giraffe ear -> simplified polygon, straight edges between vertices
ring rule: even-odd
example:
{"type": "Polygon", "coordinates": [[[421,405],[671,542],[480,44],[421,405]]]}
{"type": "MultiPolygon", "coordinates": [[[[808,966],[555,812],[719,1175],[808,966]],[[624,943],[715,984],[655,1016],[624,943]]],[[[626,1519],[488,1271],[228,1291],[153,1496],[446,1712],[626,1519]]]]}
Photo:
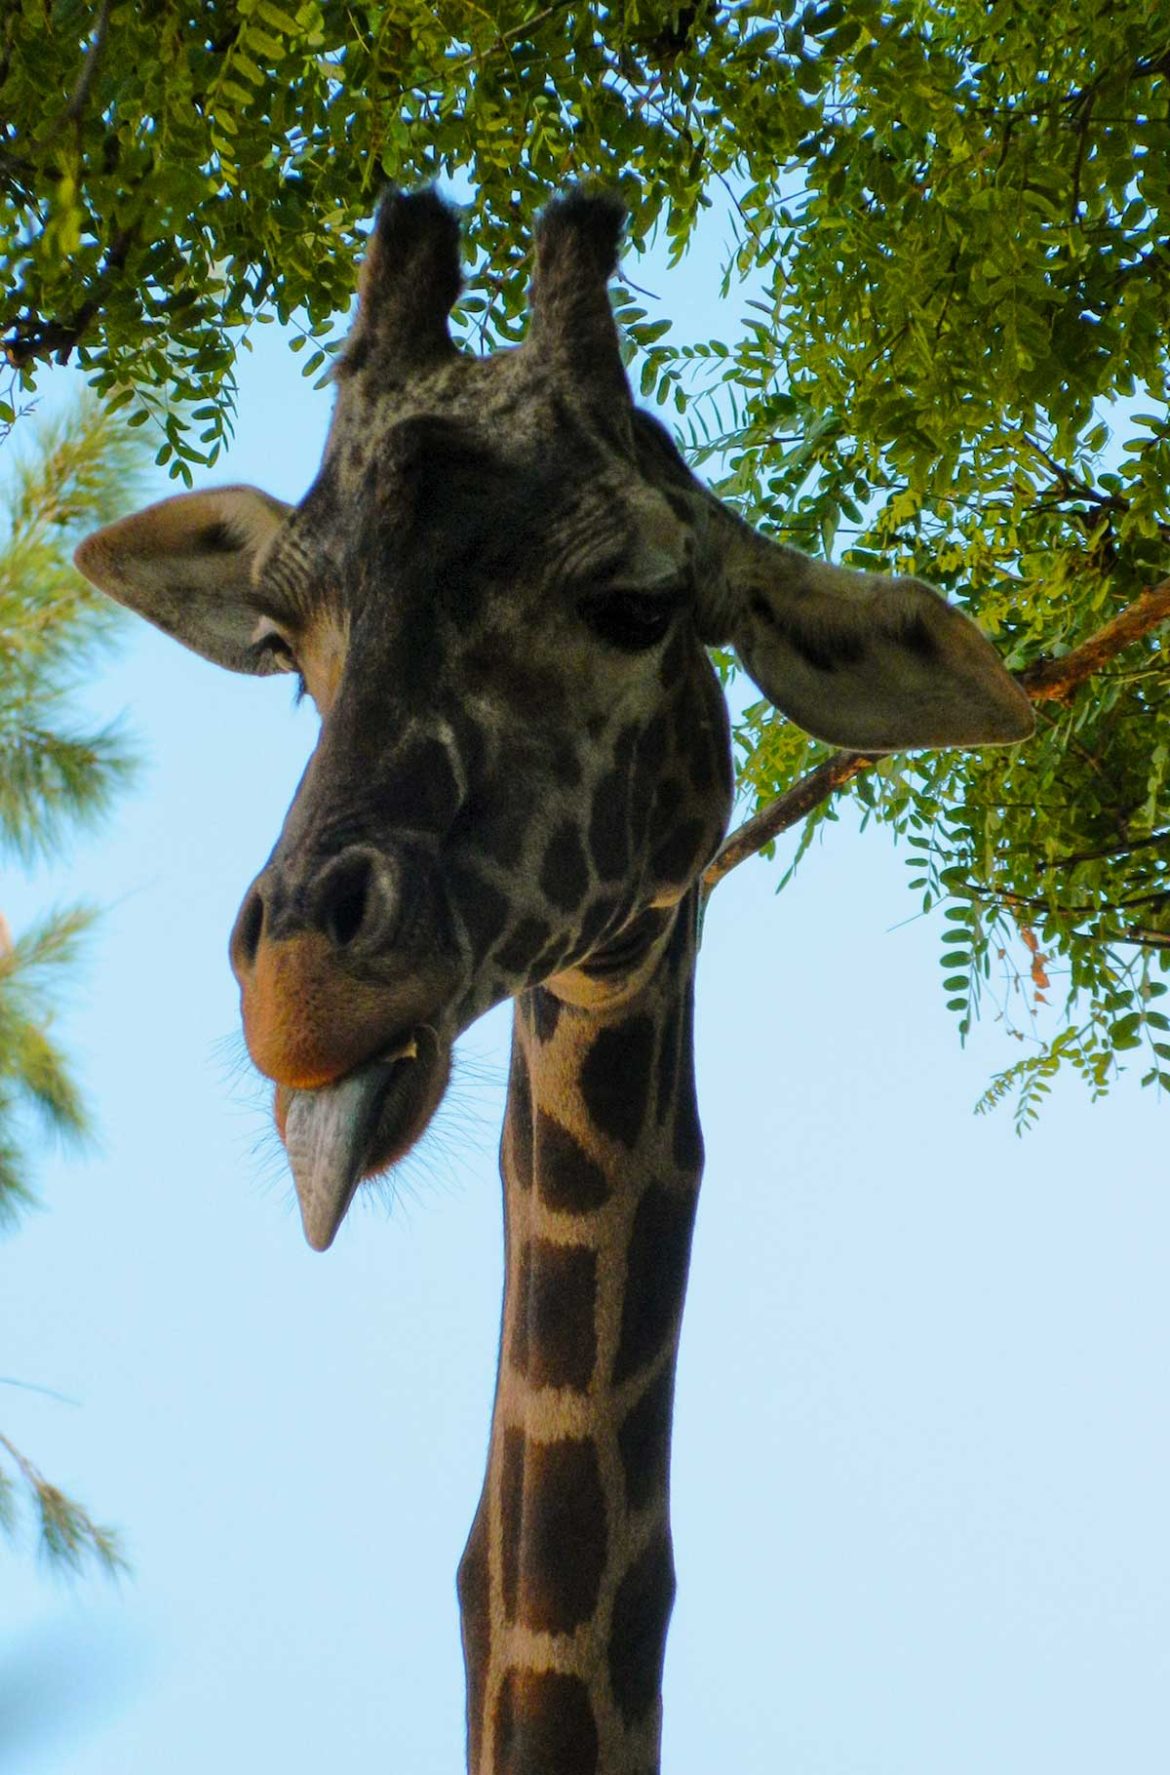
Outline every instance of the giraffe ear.
{"type": "Polygon", "coordinates": [[[923,582],[859,572],[819,562],[757,533],[694,477],[664,427],[647,415],[635,410],[635,441],[644,475],[688,502],[701,543],[696,614],[700,636],[710,646],[733,644],[745,668],[774,705],[813,735],[850,750],[883,752],[910,748],[1007,744],[1028,738],[1035,726],[1031,704],[974,623],[923,582]]]}
{"type": "Polygon", "coordinates": [[[255,489],[237,486],[169,498],[95,532],[80,544],[73,557],[80,572],[95,585],[207,659],[232,670],[260,674],[283,668],[270,648],[255,646],[255,629],[263,607],[254,586],[255,570],[293,508],[255,489]]]}
{"type": "Polygon", "coordinates": [[[749,674],[777,707],[813,735],[852,750],[884,752],[910,748],[1008,744],[1028,738],[1035,724],[1031,704],[973,622],[922,581],[862,573],[818,562],[748,531],[741,529],[726,563],[728,599],[721,623],[749,674]]]}

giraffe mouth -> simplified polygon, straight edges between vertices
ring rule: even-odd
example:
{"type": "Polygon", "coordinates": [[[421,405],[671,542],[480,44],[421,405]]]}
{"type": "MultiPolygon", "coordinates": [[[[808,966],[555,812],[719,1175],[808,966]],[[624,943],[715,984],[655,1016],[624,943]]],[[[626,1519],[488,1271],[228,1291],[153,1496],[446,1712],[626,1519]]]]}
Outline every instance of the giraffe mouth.
{"type": "Polygon", "coordinates": [[[424,1131],[444,1092],[450,1072],[450,1055],[429,1028],[418,1028],[382,1054],[328,1085],[306,1091],[277,1085],[275,1096],[275,1117],[293,1174],[307,1243],[316,1251],[330,1247],[361,1182],[388,1168],[407,1153],[424,1131]]]}

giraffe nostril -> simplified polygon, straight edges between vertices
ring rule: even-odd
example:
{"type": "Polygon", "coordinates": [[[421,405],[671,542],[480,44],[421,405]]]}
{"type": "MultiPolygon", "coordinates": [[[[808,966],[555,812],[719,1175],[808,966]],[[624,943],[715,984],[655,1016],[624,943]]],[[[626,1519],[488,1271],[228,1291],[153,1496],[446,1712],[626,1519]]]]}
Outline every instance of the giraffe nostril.
{"type": "Polygon", "coordinates": [[[238,917],[232,947],[232,958],[238,967],[250,968],[254,963],[263,932],[265,915],[264,899],[258,889],[253,889],[244,904],[238,917]]]}
{"type": "Polygon", "coordinates": [[[397,898],[389,873],[375,852],[356,848],[337,859],[326,873],[317,890],[318,919],[321,928],[337,949],[347,948],[361,935],[387,938],[396,907],[397,898]]]}
{"type": "Polygon", "coordinates": [[[337,947],[344,947],[351,942],[363,924],[367,908],[369,877],[368,870],[363,870],[334,891],[330,904],[325,908],[324,919],[326,932],[337,947]]]}

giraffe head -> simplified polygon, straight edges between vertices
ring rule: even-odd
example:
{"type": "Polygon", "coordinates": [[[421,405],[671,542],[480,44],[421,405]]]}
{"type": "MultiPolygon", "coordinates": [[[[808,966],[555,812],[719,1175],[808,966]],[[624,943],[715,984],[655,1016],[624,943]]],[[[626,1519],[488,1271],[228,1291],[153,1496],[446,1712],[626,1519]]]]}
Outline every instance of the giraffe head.
{"type": "Polygon", "coordinates": [[[244,486],[169,498],[86,539],[76,559],[88,578],[208,659],[242,673],[298,672],[322,716],[319,740],[269,860],[247,892],[230,942],[249,1052],[275,1084],[275,1118],[291,1160],[310,1244],[328,1246],[361,1179],[392,1164],[419,1136],[443,1096],[454,1039],[490,1005],[542,981],[581,1003],[628,991],[667,934],[674,908],[718,845],[731,806],[727,716],[706,648],[729,643],[772,702],[813,733],[858,750],[1011,742],[1031,731],[1030,707],[974,626],[926,586],[825,566],[755,534],[695,480],[661,425],[632,404],[607,295],[623,214],[615,199],[575,191],[549,205],[538,230],[530,332],[523,347],[482,359],[456,348],[447,321],[459,287],[457,220],[432,193],[385,198],[367,248],[356,321],[337,368],[337,402],[319,476],[296,507],[244,486]]]}

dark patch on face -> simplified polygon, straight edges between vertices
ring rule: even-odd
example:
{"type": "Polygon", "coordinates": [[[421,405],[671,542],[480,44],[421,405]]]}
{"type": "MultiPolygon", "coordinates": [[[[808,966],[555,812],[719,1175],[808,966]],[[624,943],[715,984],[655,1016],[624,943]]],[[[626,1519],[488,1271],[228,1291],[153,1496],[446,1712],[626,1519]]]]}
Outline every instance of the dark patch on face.
{"type": "Polygon", "coordinates": [[[609,1651],[610,1681],[615,1700],[627,1725],[643,1719],[660,1698],[666,1636],[675,1590],[673,1563],[669,1541],[664,1533],[656,1535],[623,1578],[615,1595],[609,1651]]]}
{"type": "Polygon", "coordinates": [[[542,891],[555,907],[566,912],[576,909],[584,898],[589,885],[589,870],[577,829],[571,822],[564,822],[556,829],[548,843],[541,868],[540,883],[542,891]]]}
{"type": "Polygon", "coordinates": [[[662,688],[668,690],[677,686],[684,673],[685,665],[685,656],[688,643],[686,633],[680,629],[672,639],[663,656],[659,669],[659,681],[662,688]]]}
{"type": "Polygon", "coordinates": [[[495,1775],[597,1775],[599,1754],[598,1733],[587,1688],[580,1677],[562,1672],[509,1669],[503,1679],[496,1708],[495,1775]]]}
{"type": "Polygon", "coordinates": [[[677,910],[673,929],[664,954],[664,963],[672,976],[677,976],[690,954],[697,930],[697,902],[693,897],[690,902],[681,903],[677,910]]]}
{"type": "Polygon", "coordinates": [[[638,749],[638,776],[649,785],[659,776],[666,759],[673,724],[666,711],[662,709],[643,732],[638,749]]]}
{"type": "Polygon", "coordinates": [[[607,978],[629,973],[643,960],[674,914],[673,908],[650,906],[634,918],[582,964],[582,971],[591,978],[607,978]]]}
{"type": "Polygon", "coordinates": [[[697,793],[704,796],[722,785],[727,775],[725,760],[727,749],[726,735],[707,723],[697,723],[692,735],[689,755],[690,779],[697,793]]]}
{"type": "Polygon", "coordinates": [[[625,773],[615,770],[606,774],[595,787],[591,808],[588,840],[590,855],[599,878],[604,881],[617,880],[625,874],[628,865],[627,804],[627,779],[625,773]]]}
{"type": "Polygon", "coordinates": [[[640,741],[645,730],[635,723],[629,723],[619,734],[614,744],[614,768],[623,775],[628,774],[640,741]]]}
{"type": "Polygon", "coordinates": [[[586,953],[618,915],[621,903],[617,897],[604,894],[591,903],[582,920],[579,936],[579,949],[581,953],[586,953]]]}
{"type": "Polygon", "coordinates": [[[531,1188],[533,1177],[533,1116],[530,1079],[526,1060],[518,1043],[513,1040],[510,1073],[503,1132],[503,1161],[508,1175],[524,1190],[531,1188]]]}
{"type": "Polygon", "coordinates": [[[379,798],[380,810],[391,825],[443,833],[450,827],[459,807],[459,790],[446,748],[437,739],[423,739],[413,743],[393,760],[393,775],[379,798]]]}
{"type": "Polygon", "coordinates": [[[494,959],[498,966],[512,974],[524,974],[533,968],[551,934],[550,927],[543,921],[529,916],[520,921],[505,943],[496,952],[494,959]]]}
{"type": "Polygon", "coordinates": [[[653,852],[651,862],[653,876],[656,883],[680,885],[688,882],[706,862],[711,846],[710,827],[707,821],[699,818],[690,818],[679,823],[653,852]]]}
{"type": "Polygon", "coordinates": [[[395,423],[383,436],[381,448],[384,469],[392,474],[400,497],[411,504],[410,518],[425,527],[442,517],[445,503],[447,518],[456,505],[455,492],[465,496],[475,516],[481,516],[504,479],[501,463],[469,426],[449,414],[417,412],[395,423]]]}
{"type": "Polygon", "coordinates": [[[670,1442],[674,1389],[673,1373],[668,1366],[650,1386],[629,1412],[618,1432],[618,1447],[623,1470],[627,1506],[632,1511],[637,1511],[665,1496],[668,1478],[670,1442]]]}
{"type": "Polygon", "coordinates": [[[544,1044],[551,1040],[556,1031],[562,1008],[562,1001],[552,993],[541,987],[536,987],[531,991],[530,1002],[533,1031],[539,1041],[544,1044]]]}
{"type": "Polygon", "coordinates": [[[704,795],[710,792],[716,785],[717,780],[715,762],[711,745],[705,732],[698,732],[694,737],[689,756],[689,774],[691,784],[697,794],[704,795]]]}
{"type": "Polygon", "coordinates": [[[480,1753],[487,1671],[491,1648],[490,1607],[490,1576],[488,1556],[488,1520],[486,1507],[481,1502],[457,1572],[457,1591],[460,1608],[462,1640],[468,1689],[467,1704],[469,1743],[469,1768],[477,1765],[480,1753]]]}
{"type": "Polygon", "coordinates": [[[554,510],[565,467],[557,451],[520,473],[478,421],[465,414],[433,411],[403,418],[382,433],[367,475],[358,533],[346,547],[373,565],[370,590],[387,584],[419,587],[424,595],[415,601],[432,630],[439,615],[462,624],[474,617],[473,633],[462,627],[460,639],[471,642],[463,663],[469,676],[483,682],[501,672],[509,688],[547,708],[552,685],[540,682],[526,658],[498,657],[493,638],[482,630],[482,598],[491,586],[529,583],[548,554],[546,527],[531,520],[534,510],[546,514],[554,510]],[[482,641],[488,644],[485,654],[476,651],[482,641]]]}
{"type": "Polygon", "coordinates": [[[575,788],[580,783],[582,776],[582,769],[579,757],[572,744],[567,741],[553,741],[549,753],[549,761],[554,775],[561,786],[567,788],[575,788]]]}
{"type": "Polygon", "coordinates": [[[696,721],[696,737],[700,736],[709,762],[713,789],[718,791],[721,801],[730,804],[734,789],[734,779],[729,715],[725,699],[717,683],[710,675],[704,680],[706,707],[701,721],[696,721]]]}
{"type": "Polygon", "coordinates": [[[695,1176],[701,1172],[704,1160],[704,1150],[696,1091],[693,1058],[694,1027],[694,1010],[693,993],[688,989],[683,1009],[682,1032],[675,1121],[672,1151],[675,1164],[682,1171],[695,1176]]]}
{"type": "Polygon", "coordinates": [[[726,803],[729,811],[735,787],[734,769],[729,735],[725,724],[722,737],[715,745],[714,754],[720,792],[726,803]]]}
{"type": "Polygon", "coordinates": [[[511,783],[525,780],[530,773],[526,767],[511,777],[497,773],[489,786],[481,788],[464,803],[452,833],[453,839],[481,858],[488,858],[512,870],[524,849],[528,827],[528,815],[522,803],[509,790],[511,783]]]}
{"type": "Polygon", "coordinates": [[[655,1024],[643,1014],[614,1027],[603,1027],[594,1039],[581,1069],[580,1084],[589,1118],[603,1134],[633,1149],[642,1130],[652,1056],[655,1024]]]}
{"type": "Polygon", "coordinates": [[[450,861],[446,868],[446,879],[451,901],[466,930],[476,957],[483,957],[506,927],[510,910],[509,903],[504,894],[471,868],[450,861]]]}
{"type": "Polygon", "coordinates": [[[505,704],[512,715],[529,721],[562,720],[567,716],[564,687],[547,669],[541,669],[517,651],[514,637],[504,631],[491,631],[474,642],[467,650],[462,662],[461,679],[467,695],[487,695],[505,704]]]}
{"type": "Polygon", "coordinates": [[[559,972],[577,946],[572,936],[558,936],[538,955],[531,970],[539,978],[548,978],[559,972]]]}
{"type": "Polygon", "coordinates": [[[511,1360],[533,1387],[566,1387],[583,1393],[588,1387],[596,1358],[596,1324],[597,1258],[592,1248],[556,1245],[548,1240],[529,1240],[522,1249],[517,1284],[518,1306],[511,1344],[511,1360]]]}
{"type": "Polygon", "coordinates": [[[526,1442],[522,1431],[508,1430],[505,1441],[505,1477],[501,1499],[501,1529],[505,1550],[511,1545],[521,1559],[509,1587],[506,1552],[504,1598],[509,1619],[536,1630],[570,1633],[596,1610],[607,1547],[606,1511],[595,1445],[585,1438],[567,1438],[551,1443],[526,1442]]]}
{"type": "Polygon", "coordinates": [[[604,1172],[587,1154],[573,1135],[552,1117],[540,1109],[537,1113],[535,1132],[535,1173],[541,1198],[550,1209],[574,1214],[588,1214],[602,1205],[608,1197],[609,1189],[604,1172]]]}
{"type": "Polygon", "coordinates": [[[650,825],[650,837],[652,845],[656,846],[673,832],[678,823],[680,812],[686,801],[684,787],[678,779],[671,777],[659,782],[655,792],[650,825]]]}
{"type": "Polygon", "coordinates": [[[679,1045],[682,1011],[681,1005],[676,1002],[672,1005],[662,1027],[657,1065],[655,1118],[657,1125],[661,1128],[674,1102],[679,1061],[679,1045]]]}
{"type": "Polygon", "coordinates": [[[620,1384],[656,1358],[677,1326],[684,1299],[695,1202],[693,1196],[669,1191],[654,1183],[645,1192],[635,1213],[627,1256],[627,1273],[620,1334],[613,1372],[614,1385],[620,1384]]]}
{"type": "Polygon", "coordinates": [[[680,1094],[674,1132],[673,1155],[678,1170],[691,1174],[701,1173],[705,1156],[705,1151],[695,1095],[693,1078],[688,1077],[680,1094]]]}

